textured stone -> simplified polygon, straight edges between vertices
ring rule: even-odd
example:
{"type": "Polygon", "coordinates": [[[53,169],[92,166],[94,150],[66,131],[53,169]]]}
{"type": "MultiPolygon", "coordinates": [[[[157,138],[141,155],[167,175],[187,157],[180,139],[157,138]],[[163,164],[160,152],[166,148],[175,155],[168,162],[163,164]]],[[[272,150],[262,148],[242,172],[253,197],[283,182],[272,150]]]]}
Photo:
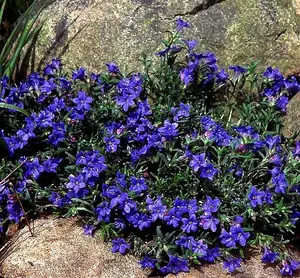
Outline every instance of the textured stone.
{"type": "MultiPolygon", "coordinates": [[[[233,274],[226,273],[223,268],[221,264],[202,266],[198,269],[193,269],[188,273],[182,273],[176,276],[174,275],[168,275],[167,278],[227,278],[231,277],[238,278],[281,278],[282,276],[280,273],[279,268],[275,268],[274,266],[269,266],[262,264],[260,260],[260,256],[256,256],[258,255],[252,257],[244,263],[242,263],[242,267],[233,274]]],[[[300,277],[299,271],[297,271],[292,277],[296,278],[300,277]]]]}
{"type": "MultiPolygon", "coordinates": [[[[300,93],[299,93],[294,97],[292,98],[287,107],[287,113],[284,119],[284,128],[283,132],[286,137],[290,137],[294,135],[294,133],[300,132],[300,93]]],[[[300,140],[300,133],[296,139],[300,140]]]]}
{"type": "Polygon", "coordinates": [[[13,237],[10,247],[8,248],[1,265],[1,274],[6,278],[88,278],[116,278],[120,277],[137,278],[141,278],[146,277],[137,263],[137,259],[129,255],[123,256],[111,253],[109,244],[104,243],[99,236],[92,237],[83,235],[83,229],[76,223],[75,219],[61,219],[57,220],[47,219],[34,220],[34,237],[31,237],[26,227],[13,237]]]}
{"type": "Polygon", "coordinates": [[[187,38],[199,40],[198,51],[205,51],[209,50],[215,52],[223,65],[248,63],[252,59],[260,59],[263,65],[279,66],[285,73],[299,69],[300,59],[300,39],[299,35],[300,25],[300,0],[184,0],[180,1],[172,0],[71,0],[57,0],[43,12],[41,19],[47,19],[38,39],[36,47],[36,57],[37,65],[42,66],[44,62],[52,57],[62,57],[64,61],[69,67],[84,66],[92,70],[97,71],[102,70],[105,62],[115,61],[123,67],[127,66],[129,70],[139,68],[139,56],[142,51],[152,54],[160,48],[159,44],[164,35],[164,31],[174,29],[174,19],[179,16],[191,22],[192,28],[187,31],[187,38]]]}

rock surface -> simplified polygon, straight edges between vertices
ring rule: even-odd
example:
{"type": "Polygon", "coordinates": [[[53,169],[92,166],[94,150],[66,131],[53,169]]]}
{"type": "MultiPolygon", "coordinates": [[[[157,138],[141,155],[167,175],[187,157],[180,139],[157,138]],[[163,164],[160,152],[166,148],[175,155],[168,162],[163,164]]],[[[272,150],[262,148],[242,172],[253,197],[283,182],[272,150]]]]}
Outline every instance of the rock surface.
{"type": "Polygon", "coordinates": [[[137,263],[137,259],[129,255],[123,256],[111,253],[109,245],[104,243],[98,236],[92,237],[83,235],[83,229],[78,225],[74,219],[61,219],[57,220],[45,219],[41,219],[34,222],[34,231],[35,237],[31,237],[27,227],[23,228],[13,240],[13,244],[9,247],[2,263],[1,269],[0,273],[6,278],[108,278],[116,278],[120,277],[137,278],[142,278],[146,276],[137,263]]]}
{"type": "MultiPolygon", "coordinates": [[[[300,93],[297,93],[292,99],[289,103],[287,107],[287,111],[286,115],[284,119],[284,128],[283,132],[286,137],[292,137],[294,133],[299,132],[300,132],[300,93]]],[[[300,140],[300,133],[296,139],[300,140]]]]}
{"type": "Polygon", "coordinates": [[[173,0],[57,0],[43,12],[41,19],[47,19],[36,44],[36,63],[41,67],[45,61],[53,57],[61,57],[69,67],[83,66],[95,71],[103,69],[105,62],[114,61],[118,63],[123,67],[127,65],[129,70],[139,68],[138,58],[142,50],[152,55],[161,48],[159,44],[164,35],[164,31],[174,29],[174,20],[179,16],[191,23],[192,27],[186,34],[187,38],[199,40],[198,51],[205,51],[209,50],[215,52],[223,65],[249,63],[251,59],[260,59],[263,65],[279,66],[285,73],[289,73],[300,68],[300,0],[185,0],[179,1],[173,0]]]}
{"type": "MultiPolygon", "coordinates": [[[[103,242],[99,236],[92,237],[83,235],[83,230],[75,219],[39,219],[34,222],[34,237],[31,237],[27,227],[23,228],[14,236],[6,250],[5,255],[0,257],[0,277],[11,278],[123,278],[144,278],[149,277],[141,269],[138,264],[137,259],[130,255],[123,256],[111,253],[109,244],[103,242]]],[[[239,278],[281,278],[278,268],[264,265],[260,262],[260,254],[254,254],[245,264],[243,263],[241,269],[235,273],[234,277],[239,278]]],[[[220,278],[233,277],[224,271],[221,264],[215,265],[210,265],[202,266],[197,269],[193,268],[189,273],[181,273],[176,276],[168,274],[167,278],[220,278]]],[[[299,271],[292,277],[300,277],[299,271]]]]}
{"type": "MultiPolygon", "coordinates": [[[[260,262],[260,256],[255,256],[247,260],[246,264],[243,263],[241,268],[232,274],[226,273],[223,269],[222,265],[220,264],[206,266],[202,266],[198,269],[193,269],[188,273],[182,273],[176,276],[174,275],[168,275],[167,278],[226,278],[232,277],[237,278],[281,278],[282,276],[279,271],[279,270],[274,267],[265,265],[260,262]]],[[[288,276],[291,277],[296,278],[300,277],[300,272],[298,271],[292,276],[288,276]]]]}

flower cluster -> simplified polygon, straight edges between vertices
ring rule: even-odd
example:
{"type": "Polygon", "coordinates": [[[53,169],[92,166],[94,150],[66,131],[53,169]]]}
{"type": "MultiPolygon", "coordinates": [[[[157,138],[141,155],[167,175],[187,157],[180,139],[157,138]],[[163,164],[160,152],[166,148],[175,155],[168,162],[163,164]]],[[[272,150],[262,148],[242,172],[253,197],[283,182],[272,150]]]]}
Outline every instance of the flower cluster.
{"type": "Polygon", "coordinates": [[[277,239],[291,236],[297,228],[300,216],[299,172],[300,160],[300,143],[275,134],[274,125],[269,123],[270,119],[280,120],[289,99],[300,90],[297,80],[293,78],[285,79],[277,69],[268,68],[266,72],[256,78],[263,101],[255,103],[264,113],[249,113],[255,99],[246,100],[242,108],[225,101],[222,106],[215,108],[219,92],[235,95],[243,90],[243,85],[254,79],[248,67],[233,66],[229,68],[230,72],[219,68],[215,54],[195,52],[196,42],[182,39],[183,29],[192,27],[188,23],[178,18],[177,29],[168,42],[164,42],[166,48],[158,53],[162,65],[155,71],[146,63],[147,72],[123,75],[115,63],[107,63],[107,72],[101,74],[89,73],[84,67],[73,71],[70,77],[63,74],[61,61],[55,59],[43,69],[43,73],[33,73],[17,87],[10,86],[5,78],[1,82],[0,101],[21,107],[30,114],[25,117],[10,109],[2,111],[0,139],[0,150],[4,152],[0,173],[4,177],[11,173],[8,180],[0,182],[0,231],[4,231],[9,222],[19,223],[25,215],[15,195],[31,209],[43,207],[47,210],[51,207],[62,215],[82,217],[85,222],[84,233],[91,236],[100,229],[105,236],[112,238],[112,252],[127,253],[132,248],[143,257],[140,262],[143,268],[157,269],[161,274],[187,272],[192,263],[213,263],[218,260],[224,260],[224,268],[231,272],[240,267],[243,258],[237,255],[250,244],[257,244],[264,249],[261,262],[268,263],[282,262],[281,274],[289,275],[300,266],[287,251],[282,252],[282,244],[277,239]],[[176,63],[176,54],[184,49],[188,52],[184,63],[176,63]],[[239,121],[231,118],[238,117],[239,121]]]}

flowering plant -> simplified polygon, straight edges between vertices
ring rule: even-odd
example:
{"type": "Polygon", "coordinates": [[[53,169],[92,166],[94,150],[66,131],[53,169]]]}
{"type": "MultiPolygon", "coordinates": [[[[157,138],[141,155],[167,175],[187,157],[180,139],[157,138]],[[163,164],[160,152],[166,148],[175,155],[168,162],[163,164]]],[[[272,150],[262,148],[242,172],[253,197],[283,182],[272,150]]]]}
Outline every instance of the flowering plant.
{"type": "Polygon", "coordinates": [[[1,101],[21,107],[31,115],[26,117],[11,110],[0,111],[1,138],[3,157],[0,178],[18,164],[24,163],[10,178],[0,184],[0,217],[4,229],[10,221],[18,223],[24,215],[18,203],[12,198],[11,182],[29,211],[44,212],[51,209],[63,216],[81,216],[86,222],[83,233],[91,235],[99,229],[105,238],[112,238],[112,251],[124,254],[131,248],[135,254],[143,257],[140,263],[143,268],[150,268],[162,274],[188,271],[191,264],[212,263],[222,258],[225,268],[232,272],[241,265],[245,248],[251,245],[259,246],[263,251],[262,261],[266,263],[282,261],[281,273],[290,275],[298,266],[286,247],[287,242],[293,240],[300,213],[299,201],[300,171],[300,143],[280,135],[282,121],[281,117],[290,98],[299,91],[300,86],[295,78],[284,78],[277,69],[268,68],[264,73],[257,73],[257,62],[246,67],[230,66],[231,74],[218,66],[216,57],[211,53],[202,54],[194,52],[195,42],[182,39],[184,29],[190,27],[189,23],[177,19],[177,28],[164,43],[165,48],[157,54],[161,62],[156,68],[147,57],[143,56],[144,72],[125,75],[114,62],[107,64],[107,72],[101,74],[89,73],[83,68],[74,70],[70,78],[64,70],[60,60],[55,59],[43,69],[43,73],[33,73],[17,87],[11,87],[2,80],[1,101]],[[178,62],[177,53],[187,51],[184,61],[178,62]]]}

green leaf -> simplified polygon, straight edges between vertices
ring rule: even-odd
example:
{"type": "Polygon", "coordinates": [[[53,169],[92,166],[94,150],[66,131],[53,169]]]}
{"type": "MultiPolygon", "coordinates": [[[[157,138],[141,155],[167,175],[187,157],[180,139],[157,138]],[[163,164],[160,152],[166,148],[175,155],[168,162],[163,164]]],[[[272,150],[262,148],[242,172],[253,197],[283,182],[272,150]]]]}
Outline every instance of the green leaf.
{"type": "Polygon", "coordinates": [[[5,6],[6,6],[6,0],[4,0],[4,2],[2,4],[0,12],[0,21],[2,24],[2,20],[5,6]]]}
{"type": "Polygon", "coordinates": [[[30,114],[25,110],[19,107],[14,105],[1,102],[0,103],[0,108],[7,109],[9,109],[17,111],[26,115],[26,116],[30,116],[30,114]]]}

